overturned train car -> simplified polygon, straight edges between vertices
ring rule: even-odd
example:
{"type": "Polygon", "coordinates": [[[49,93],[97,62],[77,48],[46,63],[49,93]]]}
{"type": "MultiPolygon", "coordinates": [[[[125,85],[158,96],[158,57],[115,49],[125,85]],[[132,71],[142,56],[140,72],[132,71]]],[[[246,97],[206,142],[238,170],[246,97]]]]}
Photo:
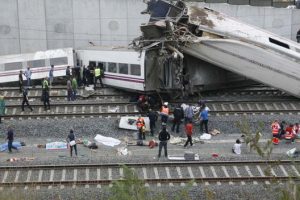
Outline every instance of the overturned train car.
{"type": "Polygon", "coordinates": [[[279,89],[300,98],[300,48],[299,44],[287,39],[253,26],[244,23],[215,11],[205,8],[200,8],[191,3],[185,3],[181,1],[171,2],[160,0],[149,0],[147,9],[142,12],[151,16],[148,24],[141,26],[142,36],[133,40],[133,47],[140,50],[147,50],[150,56],[146,60],[149,64],[146,68],[146,78],[152,74],[156,74],[157,78],[153,77],[151,87],[155,88],[174,89],[184,89],[188,88],[203,89],[217,87],[236,81],[253,80],[279,89]]]}

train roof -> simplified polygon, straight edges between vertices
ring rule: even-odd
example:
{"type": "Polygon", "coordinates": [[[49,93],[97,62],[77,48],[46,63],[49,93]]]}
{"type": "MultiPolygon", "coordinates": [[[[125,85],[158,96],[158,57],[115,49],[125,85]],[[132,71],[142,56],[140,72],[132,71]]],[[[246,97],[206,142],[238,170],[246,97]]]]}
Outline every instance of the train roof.
{"type": "Polygon", "coordinates": [[[89,46],[87,47],[77,48],[77,50],[84,50],[101,51],[127,51],[136,52],[136,50],[132,48],[130,48],[127,46],[89,46]]]}

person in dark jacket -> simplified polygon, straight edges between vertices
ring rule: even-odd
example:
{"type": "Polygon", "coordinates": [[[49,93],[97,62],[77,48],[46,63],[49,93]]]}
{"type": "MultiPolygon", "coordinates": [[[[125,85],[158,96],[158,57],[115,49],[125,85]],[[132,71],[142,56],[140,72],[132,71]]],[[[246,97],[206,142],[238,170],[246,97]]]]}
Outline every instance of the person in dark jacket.
{"type": "Polygon", "coordinates": [[[283,137],[285,135],[286,131],[285,132],[286,128],[286,122],[284,121],[283,120],[280,124],[279,134],[279,138],[283,137]]]}
{"type": "Polygon", "coordinates": [[[159,145],[159,149],[158,158],[160,158],[161,154],[162,147],[164,147],[165,158],[166,157],[168,156],[167,151],[167,142],[170,138],[170,135],[166,128],[166,124],[164,123],[162,123],[162,129],[159,133],[159,137],[158,137],[160,141],[159,145]]]}
{"type": "Polygon", "coordinates": [[[26,104],[32,112],[33,110],[29,103],[28,98],[28,89],[24,89],[23,92],[23,96],[22,107],[22,111],[24,111],[24,108],[25,102],[26,104]]]}
{"type": "Polygon", "coordinates": [[[42,92],[44,107],[45,112],[47,109],[50,110],[50,103],[49,98],[50,100],[49,93],[49,86],[48,79],[49,78],[45,77],[42,83],[42,92]]]}
{"type": "Polygon", "coordinates": [[[154,136],[154,131],[156,126],[156,122],[158,118],[157,112],[156,112],[151,109],[149,109],[149,112],[147,116],[148,116],[150,123],[150,130],[151,136],[154,136]]]}
{"type": "Polygon", "coordinates": [[[8,144],[8,150],[10,154],[12,151],[12,149],[18,150],[14,145],[13,147],[14,134],[13,130],[9,125],[8,128],[7,136],[8,144]]]}
{"type": "Polygon", "coordinates": [[[175,129],[175,125],[176,127],[176,133],[179,133],[179,129],[181,122],[181,121],[184,117],[184,112],[180,105],[178,105],[174,110],[173,112],[174,116],[173,125],[171,130],[172,130],[173,133],[175,129]]]}
{"type": "MultiPolygon", "coordinates": [[[[298,43],[300,43],[300,29],[298,30],[296,37],[298,43]]],[[[300,1],[298,1],[299,2],[299,7],[300,7],[300,1]]],[[[300,9],[300,8],[299,8],[300,9]]]]}
{"type": "Polygon", "coordinates": [[[23,74],[22,70],[20,70],[19,77],[19,88],[20,94],[22,92],[23,86],[23,74]]]}
{"type": "Polygon", "coordinates": [[[73,149],[74,147],[75,154],[77,157],[77,149],[75,137],[74,131],[71,129],[69,135],[68,133],[67,139],[66,139],[69,144],[70,148],[70,155],[72,158],[73,149]],[[73,144],[72,143],[73,140],[73,143],[74,143],[76,144],[73,144]]]}

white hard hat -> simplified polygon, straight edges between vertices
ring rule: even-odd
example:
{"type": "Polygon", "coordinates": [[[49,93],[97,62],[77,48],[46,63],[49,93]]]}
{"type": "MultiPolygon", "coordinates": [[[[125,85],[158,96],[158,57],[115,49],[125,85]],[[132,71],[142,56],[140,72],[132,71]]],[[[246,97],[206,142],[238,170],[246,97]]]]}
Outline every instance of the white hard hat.
{"type": "Polygon", "coordinates": [[[168,102],[165,102],[164,105],[167,106],[168,106],[168,102]]]}

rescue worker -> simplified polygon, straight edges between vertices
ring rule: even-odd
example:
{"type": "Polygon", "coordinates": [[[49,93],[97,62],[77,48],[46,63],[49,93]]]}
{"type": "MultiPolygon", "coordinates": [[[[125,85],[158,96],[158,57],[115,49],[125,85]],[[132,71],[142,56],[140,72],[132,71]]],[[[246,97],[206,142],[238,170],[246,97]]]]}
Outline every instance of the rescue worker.
{"type": "Polygon", "coordinates": [[[284,121],[283,120],[280,124],[280,128],[279,133],[280,131],[279,138],[280,138],[285,135],[285,130],[286,122],[284,121]]]}
{"type": "Polygon", "coordinates": [[[139,132],[138,139],[141,140],[145,139],[145,122],[143,117],[140,117],[137,119],[136,126],[139,132]]]}
{"type": "Polygon", "coordinates": [[[1,124],[1,119],[5,114],[5,105],[4,96],[2,95],[0,95],[0,122],[1,124]]]}
{"type": "Polygon", "coordinates": [[[71,76],[70,66],[67,66],[66,71],[66,80],[68,80],[72,77],[71,76]]]}
{"type": "Polygon", "coordinates": [[[74,75],[71,83],[72,89],[72,101],[76,100],[77,90],[78,87],[76,78],[74,75]]]}
{"type": "Polygon", "coordinates": [[[148,98],[146,95],[140,95],[137,102],[137,105],[139,112],[144,112],[148,111],[149,107],[148,100],[147,102],[148,98]]]}
{"type": "Polygon", "coordinates": [[[44,110],[46,111],[47,109],[50,110],[49,95],[49,86],[48,79],[49,78],[45,77],[42,83],[42,95],[44,106],[44,110]]]}
{"type": "Polygon", "coordinates": [[[184,113],[182,108],[181,107],[179,103],[176,108],[175,108],[173,112],[174,116],[173,125],[171,130],[172,130],[173,133],[175,129],[175,125],[176,127],[176,133],[179,133],[179,129],[181,122],[181,121],[184,117],[184,113]]]}
{"type": "Polygon", "coordinates": [[[23,74],[22,70],[20,70],[19,77],[19,88],[20,94],[23,90],[23,74]]]}
{"type": "Polygon", "coordinates": [[[158,157],[159,159],[161,155],[161,151],[164,146],[164,151],[166,159],[168,157],[167,148],[167,142],[170,138],[170,135],[166,128],[166,123],[162,123],[162,129],[159,133],[159,136],[158,137],[160,141],[159,146],[159,150],[158,157]]]}
{"type": "Polygon", "coordinates": [[[51,67],[49,71],[49,81],[51,87],[54,79],[54,65],[51,65],[51,67]]]}
{"type": "Polygon", "coordinates": [[[13,129],[9,126],[8,127],[7,132],[8,148],[9,153],[13,152],[12,151],[12,149],[18,150],[18,148],[14,146],[13,147],[14,135],[13,129]]]}
{"type": "Polygon", "coordinates": [[[149,109],[149,112],[147,116],[148,116],[150,123],[150,130],[151,136],[154,136],[154,131],[156,127],[156,123],[158,116],[157,117],[157,112],[156,112],[151,109],[149,109]]]}
{"type": "Polygon", "coordinates": [[[98,81],[99,79],[102,89],[103,87],[103,85],[101,75],[101,71],[100,67],[96,67],[98,68],[95,68],[94,73],[94,90],[96,90],[97,79],[98,81]]]}
{"type": "Polygon", "coordinates": [[[169,113],[168,102],[165,102],[161,108],[161,122],[167,124],[168,119],[169,115],[169,113]]]}
{"type": "Polygon", "coordinates": [[[33,110],[29,103],[28,98],[28,89],[24,89],[23,92],[23,99],[21,109],[22,107],[22,111],[24,111],[24,108],[25,102],[26,104],[32,112],[33,110]]]}
{"type": "Polygon", "coordinates": [[[72,92],[71,80],[67,80],[67,100],[70,101],[72,100],[73,90],[72,92]]]}
{"type": "Polygon", "coordinates": [[[185,126],[185,131],[188,139],[187,140],[184,146],[185,148],[188,144],[189,142],[191,147],[192,145],[193,147],[192,138],[193,130],[193,126],[192,121],[189,121],[185,126]]]}
{"type": "Polygon", "coordinates": [[[69,134],[68,135],[66,140],[69,144],[70,148],[70,155],[72,158],[73,150],[74,149],[76,157],[77,157],[77,150],[76,139],[73,129],[71,129],[69,134]]]}
{"type": "Polygon", "coordinates": [[[203,130],[203,124],[205,128],[205,133],[208,133],[208,111],[210,110],[205,108],[207,107],[203,106],[202,105],[202,109],[199,116],[200,122],[200,133],[204,133],[203,130]]]}
{"type": "Polygon", "coordinates": [[[280,134],[279,133],[280,129],[280,125],[278,121],[279,120],[275,120],[272,124],[271,126],[272,130],[272,133],[273,137],[280,138],[280,134]]]}
{"type": "Polygon", "coordinates": [[[185,124],[191,121],[192,123],[194,115],[193,109],[191,105],[187,105],[189,106],[185,108],[184,114],[185,120],[185,124]]]}
{"type": "Polygon", "coordinates": [[[296,138],[296,134],[295,129],[293,124],[291,124],[286,128],[284,138],[287,140],[291,140],[293,143],[296,138]]]}
{"type": "Polygon", "coordinates": [[[24,74],[27,80],[27,87],[29,88],[31,85],[31,77],[32,73],[30,69],[30,67],[28,67],[26,71],[25,70],[24,74]]]}

